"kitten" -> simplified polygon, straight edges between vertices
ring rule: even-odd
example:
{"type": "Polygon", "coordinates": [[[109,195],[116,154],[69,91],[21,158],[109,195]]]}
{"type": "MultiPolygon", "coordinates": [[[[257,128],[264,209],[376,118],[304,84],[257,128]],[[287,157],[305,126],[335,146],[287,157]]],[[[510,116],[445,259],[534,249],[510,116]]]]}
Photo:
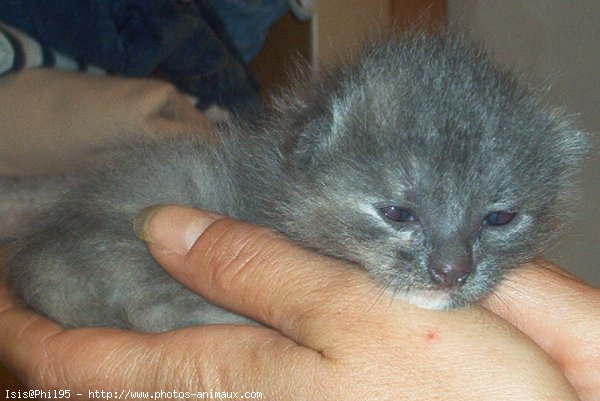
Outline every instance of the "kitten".
{"type": "Polygon", "coordinates": [[[24,304],[66,326],[111,326],[158,332],[190,325],[247,321],[209,303],[180,285],[159,267],[133,233],[131,223],[135,215],[148,205],[174,203],[207,209],[268,226],[317,251],[353,262],[365,268],[382,286],[398,296],[423,307],[444,309],[462,306],[489,293],[502,277],[505,270],[539,254],[556,234],[569,203],[573,174],[587,147],[587,138],[556,110],[545,108],[536,97],[517,86],[509,75],[495,68],[485,55],[451,35],[430,38],[418,35],[370,46],[358,61],[326,77],[300,86],[278,100],[275,108],[256,124],[237,123],[220,129],[218,144],[193,135],[131,146],[79,180],[56,206],[45,212],[7,262],[9,285],[24,304]]]}

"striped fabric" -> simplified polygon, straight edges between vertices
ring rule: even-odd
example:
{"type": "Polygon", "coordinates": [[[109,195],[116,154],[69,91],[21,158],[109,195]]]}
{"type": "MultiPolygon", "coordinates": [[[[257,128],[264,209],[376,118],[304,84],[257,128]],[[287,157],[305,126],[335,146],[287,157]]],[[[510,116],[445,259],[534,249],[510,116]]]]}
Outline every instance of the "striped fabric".
{"type": "Polygon", "coordinates": [[[53,50],[43,46],[31,37],[21,31],[0,22],[0,76],[10,73],[17,72],[23,69],[41,67],[82,71],[98,75],[102,75],[107,72],[99,67],[81,62],[63,55],[53,50]]]}

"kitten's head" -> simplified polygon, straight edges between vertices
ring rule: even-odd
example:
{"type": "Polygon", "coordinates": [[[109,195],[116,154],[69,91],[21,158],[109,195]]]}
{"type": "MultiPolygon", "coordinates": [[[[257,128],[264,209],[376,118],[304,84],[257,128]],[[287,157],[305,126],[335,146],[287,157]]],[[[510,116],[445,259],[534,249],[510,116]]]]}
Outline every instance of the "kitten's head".
{"type": "Polygon", "coordinates": [[[416,304],[432,308],[456,307],[475,300],[488,292],[501,278],[504,270],[538,254],[555,235],[567,208],[573,173],[587,146],[586,137],[558,113],[545,107],[533,96],[516,86],[510,77],[494,68],[487,58],[459,40],[448,37],[434,38],[417,37],[409,40],[389,42],[369,49],[359,63],[312,87],[284,110],[288,119],[284,128],[294,132],[288,146],[288,173],[292,178],[285,201],[280,205],[284,217],[281,229],[294,238],[322,252],[359,263],[386,288],[416,304]]]}

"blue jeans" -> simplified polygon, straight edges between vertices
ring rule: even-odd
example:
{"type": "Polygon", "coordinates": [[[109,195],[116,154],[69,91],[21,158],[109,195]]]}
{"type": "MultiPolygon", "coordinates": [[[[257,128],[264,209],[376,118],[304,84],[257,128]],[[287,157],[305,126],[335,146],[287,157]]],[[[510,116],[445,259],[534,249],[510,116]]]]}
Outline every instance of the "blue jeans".
{"type": "Polygon", "coordinates": [[[157,75],[176,84],[181,90],[198,97],[200,106],[215,104],[240,111],[254,106],[258,86],[245,65],[260,49],[269,26],[288,10],[286,0],[197,0],[193,1],[171,0],[3,0],[0,9],[0,20],[26,32],[42,44],[65,54],[116,73],[132,76],[157,75]]]}

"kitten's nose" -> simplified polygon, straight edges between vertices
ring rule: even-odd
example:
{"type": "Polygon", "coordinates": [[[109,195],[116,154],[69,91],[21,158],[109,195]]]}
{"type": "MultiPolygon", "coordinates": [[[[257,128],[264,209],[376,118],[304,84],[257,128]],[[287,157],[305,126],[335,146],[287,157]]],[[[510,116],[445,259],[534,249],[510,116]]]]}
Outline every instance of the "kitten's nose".
{"type": "Polygon", "coordinates": [[[429,267],[429,272],[432,279],[437,285],[447,288],[462,286],[467,280],[472,271],[472,267],[468,264],[439,263],[429,267]]]}

